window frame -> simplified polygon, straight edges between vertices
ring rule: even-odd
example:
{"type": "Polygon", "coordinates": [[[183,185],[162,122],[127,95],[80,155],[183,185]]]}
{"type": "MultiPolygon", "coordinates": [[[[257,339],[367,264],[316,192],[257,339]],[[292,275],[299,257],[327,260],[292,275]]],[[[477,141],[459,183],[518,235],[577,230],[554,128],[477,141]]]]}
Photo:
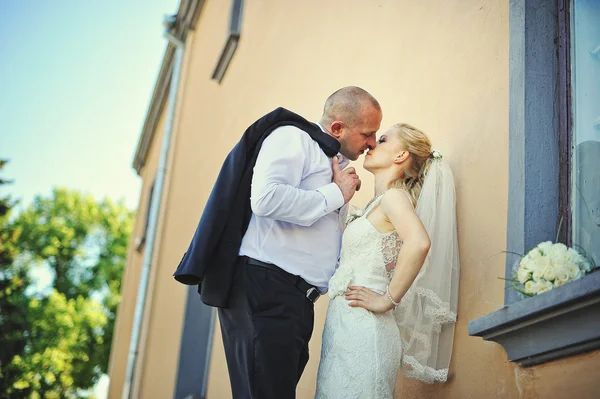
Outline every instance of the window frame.
{"type": "MultiPolygon", "coordinates": [[[[571,246],[572,242],[571,180],[573,128],[572,124],[570,19],[572,0],[511,0],[510,5],[510,68],[509,196],[507,230],[507,259],[505,273],[507,279],[512,278],[516,259],[510,252],[522,254],[542,241],[554,241],[558,232],[559,241],[571,246]]],[[[498,343],[506,349],[508,359],[527,367],[600,348],[600,272],[593,272],[580,279],[540,295],[523,299],[515,290],[508,288],[505,292],[504,308],[471,321],[468,326],[469,335],[498,343]]]]}
{"type": "Polygon", "coordinates": [[[571,0],[560,0],[559,4],[558,21],[558,55],[559,71],[558,82],[559,154],[559,214],[561,222],[557,233],[558,241],[572,247],[572,163],[573,151],[572,144],[573,134],[572,111],[572,86],[571,63],[571,0]]]}
{"type": "Polygon", "coordinates": [[[145,222],[143,231],[141,236],[136,239],[136,251],[141,252],[145,244],[148,231],[150,215],[151,206],[153,198],[156,181],[156,177],[153,181],[149,191],[147,204],[145,222]]]}
{"type": "Polygon", "coordinates": [[[228,35],[224,46],[218,61],[213,71],[211,79],[216,80],[220,85],[223,80],[238,46],[239,41],[241,37],[241,27],[243,8],[243,0],[232,0],[232,4],[230,18],[230,25],[228,35]]]}

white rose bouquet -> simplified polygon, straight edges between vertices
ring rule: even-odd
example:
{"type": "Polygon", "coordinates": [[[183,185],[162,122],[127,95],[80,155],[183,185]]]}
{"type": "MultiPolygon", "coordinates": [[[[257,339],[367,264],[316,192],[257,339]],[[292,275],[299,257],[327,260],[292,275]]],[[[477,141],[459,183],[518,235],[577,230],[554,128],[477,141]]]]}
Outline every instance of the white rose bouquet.
{"type": "Polygon", "coordinates": [[[591,272],[595,267],[587,257],[574,249],[568,247],[561,243],[553,243],[548,241],[541,243],[529,251],[519,262],[513,282],[513,287],[518,291],[527,296],[532,296],[540,294],[578,279],[591,272]],[[517,281],[522,287],[517,287],[517,281]]]}

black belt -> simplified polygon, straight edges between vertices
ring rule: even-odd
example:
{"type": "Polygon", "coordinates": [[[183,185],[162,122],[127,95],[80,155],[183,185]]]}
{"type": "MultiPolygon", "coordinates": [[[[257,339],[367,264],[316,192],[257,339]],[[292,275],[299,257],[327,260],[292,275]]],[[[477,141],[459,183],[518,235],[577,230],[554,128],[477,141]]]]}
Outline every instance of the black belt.
{"type": "Polygon", "coordinates": [[[309,300],[314,303],[321,295],[319,290],[314,286],[308,283],[303,279],[299,276],[294,275],[288,272],[273,264],[266,263],[256,259],[248,257],[246,257],[246,264],[262,267],[278,272],[288,279],[290,283],[302,291],[309,300]]]}

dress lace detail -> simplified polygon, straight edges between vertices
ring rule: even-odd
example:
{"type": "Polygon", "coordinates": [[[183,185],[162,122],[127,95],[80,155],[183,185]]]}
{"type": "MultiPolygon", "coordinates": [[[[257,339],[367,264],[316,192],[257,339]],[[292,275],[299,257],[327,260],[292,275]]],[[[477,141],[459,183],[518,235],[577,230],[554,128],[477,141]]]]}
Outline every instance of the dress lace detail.
{"type": "Polygon", "coordinates": [[[403,359],[404,366],[403,372],[407,377],[420,379],[430,383],[437,382],[443,383],[447,381],[448,369],[441,369],[437,370],[423,365],[419,362],[412,356],[404,356],[403,359]]]}
{"type": "MultiPolygon", "coordinates": [[[[420,288],[411,287],[412,292],[414,292],[417,297],[423,297],[428,299],[433,305],[430,305],[425,308],[425,315],[432,318],[434,323],[439,325],[456,322],[457,317],[456,313],[450,310],[450,303],[442,301],[432,290],[419,287],[420,288]]],[[[414,296],[410,295],[405,295],[405,297],[399,306],[401,308],[406,308],[411,307],[414,296]]]]}
{"type": "Polygon", "coordinates": [[[397,259],[398,254],[402,246],[402,242],[395,231],[393,231],[388,234],[384,234],[382,237],[382,242],[381,249],[388,277],[391,281],[393,275],[397,259]]]}
{"type": "Polygon", "coordinates": [[[388,272],[389,265],[395,265],[402,243],[396,232],[380,233],[367,218],[370,208],[367,211],[347,226],[342,241],[342,250],[339,267],[330,281],[328,294],[332,298],[330,302],[323,337],[323,343],[318,375],[316,398],[322,399],[345,398],[357,399],[362,398],[376,398],[380,399],[393,398],[397,373],[401,366],[402,340],[393,312],[375,314],[364,309],[349,307],[343,295],[350,285],[361,285],[383,294],[394,271],[388,272]]]}
{"type": "Polygon", "coordinates": [[[395,311],[397,321],[400,329],[403,348],[413,348],[413,355],[403,354],[402,363],[402,370],[405,375],[428,383],[441,382],[447,382],[448,368],[435,369],[427,366],[427,358],[439,348],[433,347],[427,331],[433,331],[440,336],[444,328],[453,327],[457,317],[456,313],[451,311],[450,303],[443,301],[432,290],[421,287],[412,286],[404,297],[395,311]],[[418,329],[405,326],[401,324],[416,306],[424,309],[424,315],[429,323],[423,323],[418,329]]]}

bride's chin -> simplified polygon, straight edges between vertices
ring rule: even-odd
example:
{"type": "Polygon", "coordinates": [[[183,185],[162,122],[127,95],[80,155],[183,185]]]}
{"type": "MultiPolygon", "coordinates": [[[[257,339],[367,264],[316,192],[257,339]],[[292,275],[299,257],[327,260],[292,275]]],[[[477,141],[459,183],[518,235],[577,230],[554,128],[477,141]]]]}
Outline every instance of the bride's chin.
{"type": "Polygon", "coordinates": [[[367,171],[372,173],[372,169],[370,163],[366,158],[365,161],[363,163],[363,169],[365,169],[367,171]]]}

